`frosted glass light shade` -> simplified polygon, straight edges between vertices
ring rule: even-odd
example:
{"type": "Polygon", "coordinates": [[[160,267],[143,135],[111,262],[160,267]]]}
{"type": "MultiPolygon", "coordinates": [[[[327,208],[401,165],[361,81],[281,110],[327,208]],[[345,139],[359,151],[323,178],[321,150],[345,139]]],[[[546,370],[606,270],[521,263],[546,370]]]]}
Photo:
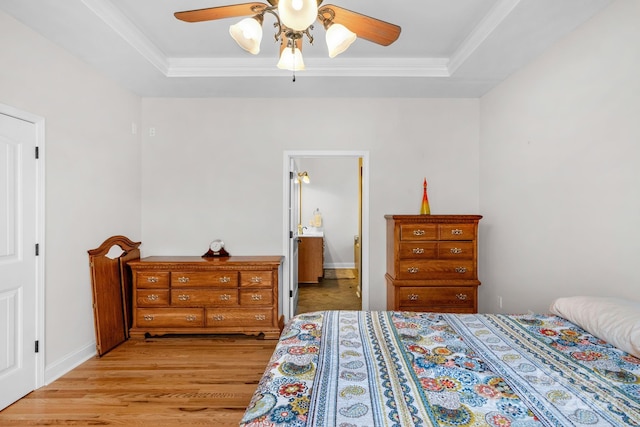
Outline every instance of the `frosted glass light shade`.
{"type": "Polygon", "coordinates": [[[254,55],[258,54],[260,50],[260,45],[262,37],[262,27],[256,19],[252,18],[245,18],[236,24],[230,26],[229,31],[231,36],[238,44],[242,48],[254,55]]]}
{"type": "Polygon", "coordinates": [[[282,51],[277,67],[280,69],[284,69],[292,71],[299,71],[305,69],[303,58],[300,50],[296,47],[294,52],[291,51],[291,48],[287,47],[282,51]]]}
{"type": "Polygon", "coordinates": [[[326,30],[326,41],[330,58],[333,58],[347,49],[357,38],[356,34],[351,31],[341,24],[333,24],[326,30]]]}
{"type": "Polygon", "coordinates": [[[318,5],[317,0],[278,0],[278,14],[283,24],[289,28],[298,31],[304,31],[316,20],[318,13],[318,5]]]}

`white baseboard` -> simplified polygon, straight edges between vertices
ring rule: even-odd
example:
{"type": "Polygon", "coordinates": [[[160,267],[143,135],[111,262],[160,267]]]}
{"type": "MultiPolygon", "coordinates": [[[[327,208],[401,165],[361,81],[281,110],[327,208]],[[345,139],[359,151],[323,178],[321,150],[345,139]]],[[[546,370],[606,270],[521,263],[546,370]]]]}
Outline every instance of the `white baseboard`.
{"type": "Polygon", "coordinates": [[[323,267],[325,268],[323,269],[354,269],[355,267],[355,263],[351,262],[353,263],[325,263],[323,267]]]}
{"type": "Polygon", "coordinates": [[[45,385],[47,385],[64,375],[91,358],[96,356],[97,353],[95,340],[94,342],[88,344],[74,352],[66,355],[60,359],[50,364],[45,367],[45,385]]]}

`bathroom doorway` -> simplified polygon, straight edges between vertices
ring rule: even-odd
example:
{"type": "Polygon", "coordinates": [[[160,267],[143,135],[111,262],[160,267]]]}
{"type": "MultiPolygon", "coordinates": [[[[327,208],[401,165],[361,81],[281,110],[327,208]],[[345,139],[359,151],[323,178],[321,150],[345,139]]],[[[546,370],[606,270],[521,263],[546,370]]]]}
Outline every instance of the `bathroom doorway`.
{"type": "Polygon", "coordinates": [[[284,266],[281,305],[286,320],[296,314],[299,292],[304,293],[306,289],[328,297],[327,302],[332,309],[355,309],[354,300],[349,293],[343,293],[341,297],[339,292],[351,292],[351,287],[359,309],[368,309],[369,303],[368,268],[369,190],[368,152],[352,151],[285,151],[284,218],[286,234],[283,245],[286,254],[284,266]],[[322,240],[323,269],[318,280],[311,279],[298,289],[298,245],[293,243],[307,240],[322,240]],[[322,218],[322,225],[317,228],[313,222],[318,210],[322,218]],[[309,176],[308,184],[299,179],[305,172],[309,176]],[[341,300],[345,301],[344,307],[339,306],[341,300]],[[326,271],[327,281],[323,280],[326,271]],[[321,289],[324,281],[325,289],[321,289]]]}

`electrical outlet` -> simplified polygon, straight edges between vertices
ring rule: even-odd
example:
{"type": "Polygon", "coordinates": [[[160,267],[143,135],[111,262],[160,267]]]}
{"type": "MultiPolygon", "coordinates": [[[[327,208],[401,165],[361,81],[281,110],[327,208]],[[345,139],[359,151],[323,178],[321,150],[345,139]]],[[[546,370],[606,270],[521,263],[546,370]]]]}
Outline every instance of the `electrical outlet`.
{"type": "Polygon", "coordinates": [[[149,136],[152,137],[156,135],[156,131],[155,127],[150,127],[149,130],[149,136]]]}
{"type": "Polygon", "coordinates": [[[500,309],[504,308],[503,307],[503,301],[502,296],[498,296],[497,299],[498,297],[498,304],[500,309]]]}

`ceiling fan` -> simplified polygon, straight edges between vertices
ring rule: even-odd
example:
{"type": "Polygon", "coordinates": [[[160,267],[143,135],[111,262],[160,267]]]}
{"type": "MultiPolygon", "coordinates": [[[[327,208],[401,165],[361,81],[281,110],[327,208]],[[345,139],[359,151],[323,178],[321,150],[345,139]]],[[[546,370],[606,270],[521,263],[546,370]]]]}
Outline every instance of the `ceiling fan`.
{"type": "Polygon", "coordinates": [[[316,19],[326,28],[326,39],[330,57],[332,58],[346,50],[358,37],[383,46],[388,46],[399,37],[401,30],[399,26],[333,5],[321,5],[322,0],[267,0],[268,4],[259,2],[242,3],[180,12],[173,14],[177,19],[187,22],[198,22],[245,16],[250,16],[230,27],[230,35],[242,48],[253,54],[259,53],[262,36],[262,24],[266,13],[273,15],[276,21],[273,25],[275,29],[275,40],[280,42],[280,59],[278,63],[279,68],[295,71],[305,69],[301,52],[302,48],[302,40],[305,35],[311,44],[314,40],[311,30],[316,19]]]}

